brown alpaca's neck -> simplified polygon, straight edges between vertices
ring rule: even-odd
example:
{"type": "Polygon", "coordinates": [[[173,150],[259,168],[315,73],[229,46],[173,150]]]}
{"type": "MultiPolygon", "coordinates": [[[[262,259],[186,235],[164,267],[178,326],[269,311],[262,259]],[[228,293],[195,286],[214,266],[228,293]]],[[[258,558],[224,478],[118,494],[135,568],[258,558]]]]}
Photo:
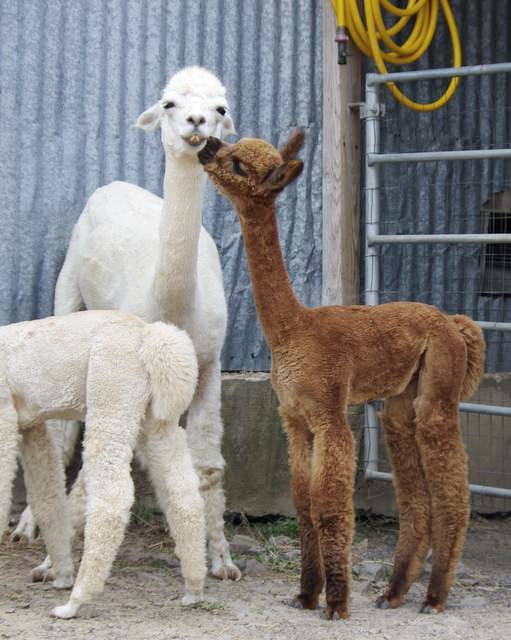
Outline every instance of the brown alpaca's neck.
{"type": "Polygon", "coordinates": [[[284,341],[304,309],[295,296],[291,284],[286,268],[280,245],[275,213],[275,206],[261,208],[260,212],[255,211],[253,205],[250,209],[249,217],[239,216],[245,243],[255,302],[258,314],[266,338],[271,348],[284,341]]]}

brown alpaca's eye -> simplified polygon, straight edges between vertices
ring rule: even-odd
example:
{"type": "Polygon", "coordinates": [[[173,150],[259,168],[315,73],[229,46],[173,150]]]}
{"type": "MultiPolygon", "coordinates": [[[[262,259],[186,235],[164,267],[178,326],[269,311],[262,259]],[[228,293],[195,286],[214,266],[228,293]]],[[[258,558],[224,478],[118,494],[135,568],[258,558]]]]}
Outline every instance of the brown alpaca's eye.
{"type": "Polygon", "coordinates": [[[236,158],[232,158],[232,164],[234,173],[235,173],[240,176],[245,177],[247,176],[246,172],[242,169],[239,160],[236,158]]]}
{"type": "Polygon", "coordinates": [[[267,181],[270,177],[274,170],[274,168],[271,168],[265,175],[261,181],[262,182],[263,182],[267,181]]]}
{"type": "Polygon", "coordinates": [[[175,107],[175,103],[171,101],[169,101],[164,103],[163,104],[163,108],[166,109],[170,109],[174,107],[175,107]]]}
{"type": "Polygon", "coordinates": [[[226,113],[226,108],[222,106],[220,106],[216,108],[216,110],[220,115],[224,116],[226,113]]]}

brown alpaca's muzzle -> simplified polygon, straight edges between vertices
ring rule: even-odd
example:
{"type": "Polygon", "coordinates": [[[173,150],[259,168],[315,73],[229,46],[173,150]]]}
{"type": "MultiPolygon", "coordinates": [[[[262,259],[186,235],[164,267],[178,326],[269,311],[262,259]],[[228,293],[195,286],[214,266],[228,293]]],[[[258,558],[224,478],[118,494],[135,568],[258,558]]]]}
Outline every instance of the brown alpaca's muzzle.
{"type": "Polygon", "coordinates": [[[198,157],[199,161],[202,165],[205,165],[213,159],[218,151],[225,144],[217,138],[213,137],[208,137],[207,142],[204,148],[198,153],[198,157]]]}

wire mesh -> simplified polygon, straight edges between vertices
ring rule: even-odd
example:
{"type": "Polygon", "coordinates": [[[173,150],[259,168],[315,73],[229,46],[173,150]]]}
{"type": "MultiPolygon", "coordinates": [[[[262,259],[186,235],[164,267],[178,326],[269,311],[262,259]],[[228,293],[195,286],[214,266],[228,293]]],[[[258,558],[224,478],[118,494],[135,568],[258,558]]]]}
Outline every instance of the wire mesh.
{"type": "MultiPolygon", "coordinates": [[[[379,166],[378,189],[364,192],[365,208],[365,228],[378,221],[378,234],[420,234],[511,233],[511,161],[502,159],[423,162],[379,166]]],[[[379,279],[364,282],[364,291],[377,290],[380,303],[400,300],[412,300],[434,305],[449,314],[462,313],[480,321],[511,322],[511,244],[498,243],[478,244],[434,244],[382,244],[377,256],[368,259],[378,261],[379,279]]],[[[473,149],[501,149],[511,147],[511,74],[462,78],[458,96],[441,111],[414,114],[395,102],[387,104],[385,116],[380,118],[379,153],[392,153],[473,149]]],[[[463,432],[470,463],[470,483],[511,489],[511,417],[476,414],[462,414],[463,432]]],[[[471,401],[511,407],[511,332],[485,331],[487,347],[487,375],[471,401]]],[[[472,499],[476,508],[495,511],[511,509],[511,499],[474,495],[472,499]]],[[[376,451],[366,450],[366,459],[376,459],[377,471],[391,471],[381,436],[376,451]]],[[[419,99],[434,90],[431,85],[427,90],[422,83],[411,83],[406,88],[409,95],[419,99]]],[[[379,95],[386,100],[383,87],[379,95]]]]}

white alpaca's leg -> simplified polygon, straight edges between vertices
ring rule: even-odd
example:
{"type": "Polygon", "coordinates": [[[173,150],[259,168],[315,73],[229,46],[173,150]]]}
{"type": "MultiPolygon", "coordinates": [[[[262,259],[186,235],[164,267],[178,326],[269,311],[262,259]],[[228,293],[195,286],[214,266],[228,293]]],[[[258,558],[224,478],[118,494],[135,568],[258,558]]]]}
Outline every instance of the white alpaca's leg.
{"type": "Polygon", "coordinates": [[[47,551],[53,560],[54,586],[59,589],[72,587],[73,582],[73,568],[70,549],[70,525],[65,493],[65,484],[62,460],[49,434],[45,424],[41,423],[22,431],[21,453],[27,492],[35,517],[40,527],[47,551]]]}
{"type": "Polygon", "coordinates": [[[62,315],[82,310],[86,307],[85,306],[80,290],[80,275],[81,269],[79,251],[79,237],[80,221],[75,227],[72,234],[64,262],[62,266],[56,283],[54,301],[54,315],[62,315]]]}
{"type": "Polygon", "coordinates": [[[53,609],[52,616],[63,618],[73,618],[82,604],[89,602],[103,591],[105,583],[110,573],[112,565],[122,541],[134,498],[134,488],[131,476],[130,464],[133,453],[134,439],[132,435],[140,429],[137,423],[115,423],[111,422],[103,424],[104,432],[93,428],[93,434],[86,433],[84,448],[84,465],[87,512],[85,527],[84,549],[77,577],[68,604],[53,609]]]}
{"type": "MultiPolygon", "coordinates": [[[[77,477],[70,493],[67,497],[68,509],[70,520],[71,534],[71,546],[72,546],[75,536],[83,532],[85,520],[86,498],[83,467],[77,477]]],[[[43,562],[33,569],[31,575],[34,582],[53,580],[54,576],[51,559],[48,554],[43,562]]]]}
{"type": "MultiPolygon", "coordinates": [[[[58,277],[55,290],[54,311],[55,315],[62,315],[78,311],[85,308],[80,291],[79,280],[80,269],[78,259],[77,239],[72,236],[66,257],[58,277]]],[[[60,453],[63,457],[66,468],[73,456],[79,431],[79,421],[48,421],[48,426],[60,453]]],[[[21,516],[17,526],[11,536],[13,542],[22,542],[31,543],[35,540],[37,525],[30,506],[27,506],[21,516]]]]}
{"type": "Polygon", "coordinates": [[[0,541],[7,527],[12,494],[12,485],[16,474],[17,466],[17,456],[20,436],[18,426],[18,417],[9,390],[4,384],[0,384],[0,448],[2,453],[1,457],[0,472],[0,541]]]}
{"type": "Polygon", "coordinates": [[[48,423],[50,433],[57,445],[58,449],[62,452],[63,460],[65,467],[69,465],[73,457],[80,430],[80,422],[76,421],[60,421],[55,420],[48,423]]]}
{"type": "MultiPolygon", "coordinates": [[[[58,277],[55,290],[54,309],[55,315],[62,315],[82,310],[85,306],[80,292],[79,281],[80,270],[77,235],[75,231],[70,241],[66,257],[58,277]]],[[[72,458],[79,430],[79,423],[75,421],[71,422],[59,421],[50,421],[50,431],[55,439],[66,466],[72,458]]],[[[25,541],[29,543],[34,542],[36,531],[36,523],[31,509],[28,505],[23,512],[16,528],[11,536],[11,541],[25,541]]]]}
{"type": "Polygon", "coordinates": [[[225,497],[223,489],[223,471],[225,464],[221,451],[223,428],[220,411],[221,405],[221,380],[220,363],[216,362],[202,367],[199,376],[199,383],[188,413],[186,427],[187,437],[195,467],[199,475],[201,492],[205,503],[206,527],[209,541],[208,548],[211,564],[211,574],[216,578],[239,580],[242,574],[233,562],[230,553],[229,546],[224,533],[224,525],[225,497]]]}
{"type": "Polygon", "coordinates": [[[81,469],[68,496],[68,504],[71,526],[71,530],[72,540],[77,535],[83,532],[85,523],[86,511],[86,498],[85,475],[83,469],[81,469]]]}
{"type": "Polygon", "coordinates": [[[188,605],[203,600],[203,590],[206,573],[205,546],[206,541],[204,511],[204,503],[199,492],[199,482],[190,454],[185,432],[180,426],[167,423],[148,421],[144,429],[144,437],[140,443],[143,450],[152,482],[155,487],[160,505],[164,512],[175,542],[175,551],[181,562],[181,571],[185,581],[185,594],[181,603],[188,605]]]}
{"type": "Polygon", "coordinates": [[[51,610],[52,617],[70,618],[76,615],[81,604],[89,602],[102,591],[123,538],[134,496],[134,489],[130,466],[142,419],[145,413],[149,397],[147,373],[140,360],[132,331],[119,325],[103,328],[101,337],[91,351],[87,384],[87,416],[83,449],[83,471],[86,499],[86,518],[83,556],[75,584],[67,604],[51,610]]]}
{"type": "MultiPolygon", "coordinates": [[[[60,455],[63,457],[65,467],[67,467],[73,456],[74,451],[79,432],[79,422],[73,421],[68,422],[64,421],[47,421],[49,432],[56,445],[60,455]]],[[[23,512],[17,525],[14,531],[11,535],[11,541],[31,543],[35,540],[37,525],[30,506],[27,506],[23,512]]]]}
{"type": "Polygon", "coordinates": [[[36,535],[37,526],[31,509],[29,505],[28,505],[23,511],[16,527],[11,534],[10,538],[12,542],[21,542],[27,544],[34,542],[36,535]]]}

